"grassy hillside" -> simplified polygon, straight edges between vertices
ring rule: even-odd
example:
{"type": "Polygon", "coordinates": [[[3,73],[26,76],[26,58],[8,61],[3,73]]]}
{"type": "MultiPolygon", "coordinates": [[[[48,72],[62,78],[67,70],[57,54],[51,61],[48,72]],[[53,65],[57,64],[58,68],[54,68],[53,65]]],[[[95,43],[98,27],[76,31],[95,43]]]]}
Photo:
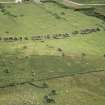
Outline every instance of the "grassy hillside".
{"type": "Polygon", "coordinates": [[[10,5],[4,4],[6,5],[1,5],[0,12],[0,37],[2,38],[11,36],[13,37],[17,37],[19,36],[24,37],[28,36],[29,40],[15,41],[10,41],[0,40],[0,105],[50,105],[88,105],[105,105],[105,92],[104,88],[105,86],[104,82],[105,66],[105,40],[104,42],[105,36],[105,25],[104,21],[95,17],[88,16],[78,11],[75,11],[72,9],[65,8],[64,6],[53,3],[48,2],[43,4],[24,4],[10,5]],[[60,39],[52,38],[54,39],[35,40],[31,40],[31,36],[38,36],[36,35],[44,36],[47,34],[53,35],[54,34],[59,34],[61,33],[72,33],[70,37],[60,39]],[[92,30],[97,29],[99,30],[82,34],[81,32],[88,30],[92,30]],[[51,102],[48,101],[50,96],[51,102]]]}
{"type": "Polygon", "coordinates": [[[42,5],[34,4],[27,4],[9,5],[4,5],[4,9],[3,13],[1,8],[0,17],[1,22],[0,27],[1,31],[0,32],[1,35],[23,35],[27,36],[32,35],[46,34],[51,33],[49,34],[70,32],[77,30],[83,29],[84,28],[93,27],[97,27],[96,24],[101,24],[102,22],[102,21],[82,14],[78,12],[75,13],[74,11],[70,9],[66,9],[55,4],[51,3],[47,3],[42,5]],[[54,5],[54,9],[53,7],[54,5]],[[84,18],[81,18],[82,17],[84,18]],[[89,21],[86,21],[87,20],[89,21]],[[81,23],[83,24],[80,24],[81,23]]]}
{"type": "Polygon", "coordinates": [[[105,103],[105,92],[104,88],[105,88],[104,78],[105,76],[105,72],[101,72],[99,73],[94,73],[82,75],[77,75],[72,77],[68,77],[56,79],[45,81],[39,82],[35,82],[35,84],[40,86],[41,84],[42,86],[43,82],[48,84],[48,88],[39,88],[32,86],[28,84],[15,86],[16,87],[9,87],[4,89],[0,89],[0,100],[1,104],[6,105],[4,104],[9,105],[13,104],[22,105],[38,105],[36,104],[43,105],[47,104],[56,105],[65,105],[69,104],[74,105],[82,105],[82,104],[87,105],[87,104],[90,105],[92,104],[97,105],[104,105],[105,103]],[[53,102],[48,104],[45,100],[44,97],[46,96],[48,95],[54,99],[55,100],[54,104],[53,102]],[[52,94],[52,90],[56,90],[56,94],[54,95],[52,94]]]}
{"type": "MultiPolygon", "coordinates": [[[[81,38],[75,39],[75,38],[71,40],[59,41],[58,40],[59,44],[53,44],[57,42],[55,41],[49,41],[44,43],[40,42],[28,43],[23,43],[19,44],[17,43],[13,45],[11,44],[8,44],[8,46],[4,44],[1,45],[1,57],[0,55],[1,61],[0,59],[1,64],[0,66],[1,70],[0,72],[1,76],[0,78],[1,82],[0,83],[1,87],[4,86],[8,85],[11,83],[20,83],[26,81],[45,79],[50,78],[57,77],[65,75],[71,75],[77,73],[83,73],[87,72],[104,70],[105,66],[104,60],[105,60],[103,56],[104,56],[104,52],[105,52],[103,44],[104,44],[104,41],[101,40],[102,44],[94,44],[97,42],[91,41],[84,42],[86,41],[86,37],[85,39],[79,39],[81,38]],[[58,51],[58,47],[64,50],[61,52],[58,51]],[[83,53],[87,54],[84,56],[81,54],[83,53]],[[66,54],[63,57],[62,53],[66,54]],[[71,47],[65,47],[69,45],[71,47]],[[80,45],[77,44],[79,43],[80,45]],[[92,44],[87,44],[90,43],[92,44]]],[[[94,40],[97,41],[99,40],[94,40]]]]}

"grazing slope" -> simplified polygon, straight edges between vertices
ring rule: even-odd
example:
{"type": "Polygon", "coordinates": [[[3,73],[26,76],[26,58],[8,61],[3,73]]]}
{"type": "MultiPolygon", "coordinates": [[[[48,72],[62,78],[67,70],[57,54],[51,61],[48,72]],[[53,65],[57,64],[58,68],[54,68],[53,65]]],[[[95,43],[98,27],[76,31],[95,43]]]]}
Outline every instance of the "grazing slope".
{"type": "Polygon", "coordinates": [[[46,3],[42,5],[36,4],[27,4],[9,5],[5,5],[4,8],[4,12],[1,8],[0,17],[1,22],[0,26],[1,32],[0,30],[0,35],[6,35],[7,37],[7,33],[9,35],[26,35],[24,36],[35,35],[46,34],[51,33],[49,34],[60,33],[71,32],[75,30],[79,30],[84,28],[93,27],[97,27],[96,23],[97,24],[101,24],[102,22],[102,21],[85,15],[78,12],[74,12],[74,11],[70,9],[66,9],[56,4],[50,3],[46,3]],[[53,7],[54,5],[54,9],[53,7]],[[81,18],[82,17],[84,18],[81,18]],[[86,21],[87,20],[89,21],[86,21]],[[80,24],[81,23],[83,24],[80,24]]]}
{"type": "Polygon", "coordinates": [[[104,42],[105,36],[105,22],[95,17],[88,16],[80,12],[55,3],[47,2],[48,3],[37,4],[33,3],[27,4],[15,4],[17,5],[9,4],[1,5],[0,10],[0,36],[1,38],[10,36],[15,37],[21,36],[30,38],[32,35],[36,36],[38,35],[43,36],[47,34],[54,35],[52,34],[68,33],[72,33],[70,37],[66,38],[58,39],[33,40],[29,39],[29,40],[16,41],[10,42],[3,40],[0,41],[0,105],[46,105],[78,105],[105,105],[105,91],[104,89],[105,85],[104,81],[105,77],[105,40],[104,42]],[[98,29],[98,31],[88,32],[86,30],[90,31],[90,30],[98,29]],[[84,30],[86,31],[83,35],[84,30]]]}

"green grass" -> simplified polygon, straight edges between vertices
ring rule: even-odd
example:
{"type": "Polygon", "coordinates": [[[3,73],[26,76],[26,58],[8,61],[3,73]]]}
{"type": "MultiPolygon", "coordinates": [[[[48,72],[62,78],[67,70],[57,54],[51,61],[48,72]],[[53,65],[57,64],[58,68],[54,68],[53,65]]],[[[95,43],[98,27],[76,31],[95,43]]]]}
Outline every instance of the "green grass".
{"type": "MultiPolygon", "coordinates": [[[[47,104],[44,99],[43,97],[49,94],[53,89],[56,90],[57,93],[58,94],[52,97],[55,99],[56,103],[53,104],[49,103],[52,105],[65,105],[69,104],[73,105],[77,105],[78,102],[78,105],[92,105],[90,104],[99,105],[104,105],[105,103],[105,89],[104,91],[105,85],[104,80],[105,72],[99,72],[101,73],[96,73],[81,75],[77,75],[73,77],[68,77],[57,79],[50,80],[46,81],[44,81],[45,82],[48,84],[49,88],[43,89],[37,88],[27,84],[26,85],[18,86],[10,88],[1,89],[0,94],[0,103],[4,105],[7,104],[5,105],[13,104],[17,103],[17,105],[24,105],[24,103],[27,105],[37,105],[35,104],[43,105],[47,104]]],[[[43,80],[42,82],[36,83],[39,84],[39,85],[43,83],[43,80]]]]}
{"type": "MultiPolygon", "coordinates": [[[[19,43],[6,43],[1,42],[0,51],[1,55],[0,56],[0,86],[3,87],[7,86],[10,84],[14,84],[31,81],[35,80],[35,84],[41,85],[44,82],[48,82],[42,79],[45,79],[67,75],[77,74],[78,76],[78,73],[85,73],[91,71],[95,71],[104,70],[105,68],[105,62],[104,64],[105,59],[103,56],[105,51],[104,48],[104,34],[100,33],[101,37],[98,35],[94,34],[84,38],[78,37],[72,37],[71,39],[57,40],[52,40],[46,41],[43,43],[39,41],[31,42],[28,41],[19,43]],[[66,56],[62,57],[62,53],[57,50],[58,48],[62,48],[65,55],[66,56]],[[81,55],[83,52],[87,55],[84,57],[81,55]],[[4,72],[8,69],[9,73],[4,72]],[[41,83],[36,80],[40,80],[41,78],[41,83]],[[28,46],[25,49],[24,46],[28,46]],[[56,45],[56,41],[58,42],[56,45]]],[[[6,89],[1,89],[0,94],[1,92],[0,99],[0,103],[4,105],[7,104],[7,105],[15,102],[19,105],[23,105],[23,103],[27,103],[26,105],[33,102],[36,103],[36,102],[43,105],[45,104],[43,97],[49,93],[52,89],[56,89],[58,93],[59,94],[55,97],[57,101],[56,101],[55,105],[63,105],[68,103],[69,104],[76,105],[78,102],[80,105],[85,104],[85,105],[88,103],[89,105],[94,104],[98,105],[99,103],[103,105],[104,105],[104,98],[101,87],[104,86],[104,81],[102,81],[102,85],[97,86],[100,81],[94,79],[98,78],[93,75],[91,77],[91,73],[86,76],[83,74],[83,77],[77,78],[74,75],[73,79],[65,78],[60,80],[54,79],[48,81],[49,87],[48,89],[44,89],[36,88],[26,84],[24,85],[16,86],[12,88],[10,87],[4,88],[6,89]],[[64,99],[69,100],[67,101],[63,101],[64,99]],[[67,95],[65,92],[67,89],[67,95]],[[86,79],[83,78],[88,78],[86,82],[86,79]],[[60,85],[57,84],[60,82],[60,85]],[[79,82],[83,82],[84,83],[79,83],[79,82]],[[21,97],[21,101],[19,100],[21,97]],[[86,90],[89,89],[88,91],[86,90]],[[86,100],[91,100],[89,101],[86,100]],[[93,100],[98,100],[96,101],[93,100]]],[[[97,75],[100,74],[100,79],[104,77],[100,71],[97,75]]],[[[103,74],[104,76],[104,71],[103,74]]]]}
{"type": "Polygon", "coordinates": [[[87,16],[79,12],[74,12],[74,10],[64,8],[59,5],[52,3],[38,4],[34,4],[29,4],[9,5],[5,5],[5,12],[0,12],[0,37],[9,36],[25,36],[30,37],[33,35],[41,35],[59,33],[72,32],[77,30],[79,31],[87,28],[94,27],[98,27],[102,30],[99,32],[95,32],[84,36],[80,34],[70,37],[66,39],[62,39],[56,40],[57,39],[49,40],[43,41],[45,42],[28,40],[29,41],[5,42],[1,41],[0,44],[0,88],[0,105],[14,105],[12,104],[21,105],[49,105],[51,104],[46,103],[43,97],[51,92],[52,89],[55,89],[57,91],[57,95],[52,97],[56,100],[56,103],[52,103],[51,105],[92,105],[104,105],[105,101],[104,86],[105,88],[104,79],[104,72],[99,70],[105,70],[105,56],[104,58],[105,50],[105,32],[103,29],[105,25],[103,21],[97,18],[91,16],[87,16]],[[48,88],[40,88],[32,87],[28,82],[33,82],[38,85],[42,85],[44,83],[48,83],[48,88]],[[95,71],[101,71],[96,73],[87,73],[89,72],[93,72],[95,71]],[[60,47],[63,51],[57,51],[60,47]],[[26,81],[26,84],[20,84],[26,81]],[[61,76],[71,76],[69,77],[64,77],[61,76]],[[55,78],[56,77],[61,77],[63,78],[55,78]],[[8,86],[10,85],[16,85],[14,86],[8,86]],[[82,54],[85,53],[85,56],[82,54]]]}
{"type": "Polygon", "coordinates": [[[70,9],[66,9],[61,7],[58,5],[51,3],[47,3],[43,5],[33,4],[26,4],[10,5],[9,8],[7,4],[5,7],[6,9],[6,12],[9,12],[9,14],[4,15],[4,13],[0,12],[0,19],[1,21],[0,26],[1,32],[0,30],[0,35],[4,35],[7,36],[7,31],[9,36],[14,35],[20,36],[25,35],[23,36],[41,35],[50,33],[50,34],[66,32],[71,32],[75,30],[78,30],[89,27],[93,27],[97,25],[95,24],[101,24],[102,22],[101,20],[84,15],[78,12],[75,13],[74,11],[70,9]],[[60,14],[63,12],[66,14],[64,15],[60,14]],[[53,7],[54,5],[54,9],[53,7]],[[58,17],[60,18],[57,18],[58,17]],[[84,18],[81,18],[82,17],[84,18]],[[86,21],[87,20],[89,21],[86,21]]]}

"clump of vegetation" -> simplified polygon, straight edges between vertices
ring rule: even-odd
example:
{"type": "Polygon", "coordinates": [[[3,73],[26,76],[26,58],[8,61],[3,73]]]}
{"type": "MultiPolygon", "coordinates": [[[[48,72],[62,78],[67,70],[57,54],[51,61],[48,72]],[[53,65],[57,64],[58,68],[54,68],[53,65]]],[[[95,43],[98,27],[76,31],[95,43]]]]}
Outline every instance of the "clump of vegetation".
{"type": "Polygon", "coordinates": [[[24,17],[24,15],[22,14],[20,14],[20,17],[24,17]]]}
{"type": "Polygon", "coordinates": [[[65,55],[64,51],[62,54],[63,58],[65,55]]]}
{"type": "Polygon", "coordinates": [[[82,53],[81,56],[81,60],[84,60],[86,56],[86,53],[82,53]]]}
{"type": "Polygon", "coordinates": [[[6,69],[5,68],[4,73],[8,73],[7,74],[10,72],[8,71],[10,70],[6,69]]]}
{"type": "Polygon", "coordinates": [[[56,49],[60,52],[64,51],[60,48],[56,49]]]}
{"type": "Polygon", "coordinates": [[[24,40],[29,40],[29,38],[28,37],[24,37],[24,40]]]}
{"type": "Polygon", "coordinates": [[[57,19],[61,19],[61,17],[56,13],[51,14],[57,19]]]}
{"type": "Polygon", "coordinates": [[[9,32],[7,31],[4,33],[9,34],[9,32]]]}
{"type": "Polygon", "coordinates": [[[81,56],[84,57],[86,56],[86,53],[82,53],[81,56]]]}
{"type": "Polygon", "coordinates": [[[61,15],[65,15],[65,12],[61,12],[61,15]]]}
{"type": "Polygon", "coordinates": [[[48,84],[44,82],[42,85],[44,88],[48,88],[48,84]]]}
{"type": "Polygon", "coordinates": [[[46,103],[55,103],[55,99],[49,96],[44,96],[44,99],[46,103]]]}
{"type": "Polygon", "coordinates": [[[27,46],[23,46],[23,49],[27,49],[28,47],[27,46]]]}
{"type": "Polygon", "coordinates": [[[57,95],[57,94],[56,90],[51,90],[51,95],[57,95]]]}
{"type": "Polygon", "coordinates": [[[53,88],[53,91],[52,89],[48,95],[44,96],[44,101],[47,103],[55,103],[56,102],[55,99],[55,95],[57,95],[56,89],[55,91],[53,88]]]}
{"type": "Polygon", "coordinates": [[[72,34],[75,35],[80,33],[77,31],[73,31],[72,34]]]}

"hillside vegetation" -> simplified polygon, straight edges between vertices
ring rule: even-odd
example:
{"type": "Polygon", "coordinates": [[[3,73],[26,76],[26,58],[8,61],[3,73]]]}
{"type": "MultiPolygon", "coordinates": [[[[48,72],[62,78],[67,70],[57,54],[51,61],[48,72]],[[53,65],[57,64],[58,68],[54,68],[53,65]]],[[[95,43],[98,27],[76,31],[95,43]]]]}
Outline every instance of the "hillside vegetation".
{"type": "Polygon", "coordinates": [[[70,8],[55,2],[48,2],[40,4],[35,3],[11,4],[4,4],[0,5],[0,105],[104,105],[105,103],[105,58],[105,22],[99,18],[93,16],[89,16],[79,11],[75,11],[74,9],[70,8]],[[40,36],[38,40],[32,40],[31,37],[40,36]],[[68,36],[58,37],[53,35],[70,35],[68,36]],[[15,38],[15,40],[7,40],[8,36],[9,37],[15,38]],[[46,35],[54,37],[52,38],[46,37],[46,35]],[[24,39],[20,40],[16,39],[21,37],[24,39]],[[41,37],[44,36],[44,38],[41,37]]]}

